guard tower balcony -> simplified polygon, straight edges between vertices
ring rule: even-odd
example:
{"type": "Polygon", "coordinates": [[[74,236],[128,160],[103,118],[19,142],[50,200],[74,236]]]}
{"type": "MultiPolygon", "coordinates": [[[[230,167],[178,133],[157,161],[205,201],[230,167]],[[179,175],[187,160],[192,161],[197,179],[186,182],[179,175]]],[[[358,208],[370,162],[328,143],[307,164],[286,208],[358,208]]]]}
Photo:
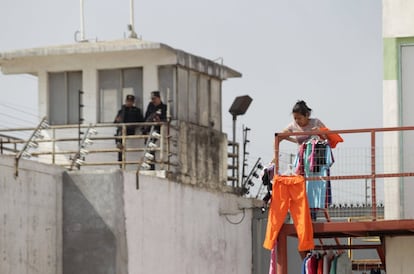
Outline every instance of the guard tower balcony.
{"type": "MultiPolygon", "coordinates": [[[[35,141],[40,145],[31,155],[42,160],[72,168],[118,167],[163,176],[172,176],[178,181],[193,184],[206,184],[213,181],[216,187],[227,187],[228,159],[228,135],[222,131],[222,82],[230,78],[241,77],[240,73],[220,63],[182,51],[161,43],[145,41],[137,39],[125,39],[116,41],[85,42],[68,45],[29,49],[0,53],[0,65],[3,74],[31,74],[38,78],[38,101],[39,117],[45,117],[49,125],[49,129],[42,129],[44,139],[35,141]],[[123,135],[116,137],[126,141],[126,147],[116,147],[114,134],[118,125],[125,128],[126,124],[113,124],[115,115],[122,105],[127,94],[135,95],[137,105],[144,113],[150,98],[150,93],[155,90],[160,91],[162,101],[168,106],[168,121],[158,125],[141,123],[136,125],[136,135],[130,136],[123,135]],[[151,149],[147,147],[147,141],[151,136],[143,135],[140,128],[153,125],[161,127],[160,138],[151,149]],[[93,140],[93,145],[88,146],[88,156],[82,148],[82,140],[93,140]],[[148,160],[156,165],[155,171],[142,170],[148,160]],[[149,149],[156,152],[155,159],[147,160],[145,156],[149,149]],[[90,127],[99,134],[86,137],[85,135],[90,127]],[[117,153],[122,153],[122,161],[117,161],[117,153]]],[[[25,147],[25,143],[36,128],[22,128],[11,130],[2,130],[2,153],[17,153],[25,147]],[[16,131],[25,132],[28,138],[10,139],[16,131]]]]}

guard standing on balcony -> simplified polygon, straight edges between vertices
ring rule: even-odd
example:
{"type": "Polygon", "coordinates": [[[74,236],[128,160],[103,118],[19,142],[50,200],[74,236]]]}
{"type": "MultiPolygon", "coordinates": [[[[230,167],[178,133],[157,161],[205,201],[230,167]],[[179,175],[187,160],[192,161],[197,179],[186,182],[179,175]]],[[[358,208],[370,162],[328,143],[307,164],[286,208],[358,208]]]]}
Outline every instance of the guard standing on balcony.
{"type": "MultiPolygon", "coordinates": [[[[159,91],[154,91],[152,92],[151,93],[151,102],[148,104],[145,115],[145,118],[144,118],[146,122],[155,122],[166,121],[166,119],[167,105],[164,104],[161,99],[159,91]]],[[[146,133],[148,133],[150,129],[148,128],[146,133]]],[[[159,128],[158,126],[158,130],[159,132],[159,128]]]]}
{"type": "MultiPolygon", "coordinates": [[[[151,102],[148,104],[145,115],[145,118],[144,118],[146,122],[155,122],[166,121],[167,115],[167,105],[162,102],[159,91],[152,91],[151,94],[151,102]]],[[[147,134],[151,131],[151,127],[144,127],[142,131],[143,134],[147,134]]],[[[158,133],[160,133],[160,126],[154,126],[154,131],[158,133]]],[[[155,153],[156,152],[152,151],[150,152],[154,157],[154,162],[155,160],[155,153]]],[[[155,168],[154,164],[151,164],[151,170],[154,170],[155,168]]],[[[155,143],[156,140],[151,140],[155,143]]]]}
{"type": "MultiPolygon", "coordinates": [[[[127,95],[126,98],[125,103],[122,107],[118,112],[115,118],[114,123],[128,123],[143,122],[144,120],[141,109],[135,106],[135,95],[127,95]]],[[[130,125],[126,127],[126,135],[135,135],[136,127],[138,127],[134,125],[130,125]]],[[[124,145],[122,142],[122,139],[116,139],[116,143],[118,148],[122,149],[124,145]]],[[[122,136],[122,126],[117,128],[116,136],[122,136]]],[[[122,152],[118,152],[118,161],[122,161],[122,152]]]]}

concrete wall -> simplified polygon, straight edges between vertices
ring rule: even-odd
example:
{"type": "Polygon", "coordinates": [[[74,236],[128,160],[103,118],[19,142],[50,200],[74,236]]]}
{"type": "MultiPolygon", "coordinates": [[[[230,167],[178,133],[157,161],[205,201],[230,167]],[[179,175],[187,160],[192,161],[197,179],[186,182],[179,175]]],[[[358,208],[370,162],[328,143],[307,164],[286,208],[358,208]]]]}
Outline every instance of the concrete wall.
{"type": "Polygon", "coordinates": [[[129,261],[129,274],[148,273],[188,273],[207,274],[216,273],[236,274],[251,273],[252,269],[252,237],[251,229],[252,209],[242,210],[238,208],[252,207],[250,200],[229,194],[207,191],[199,188],[177,183],[154,177],[140,177],[140,189],[136,189],[135,175],[131,173],[125,173],[125,192],[124,192],[129,261]]]}
{"type": "Polygon", "coordinates": [[[412,36],[414,28],[414,20],[412,20],[412,15],[414,12],[414,6],[411,0],[382,0],[383,10],[383,37],[397,37],[412,36]]]}
{"type": "Polygon", "coordinates": [[[387,273],[398,274],[409,274],[413,273],[414,263],[413,265],[414,251],[413,247],[414,245],[414,237],[386,237],[386,261],[387,273]]]}
{"type": "MultiPolygon", "coordinates": [[[[398,50],[397,46],[394,42],[395,29],[397,25],[401,25],[396,17],[394,6],[392,1],[387,0],[383,0],[383,10],[384,64],[383,93],[383,127],[392,127],[399,126],[399,101],[398,78],[398,50]]],[[[384,182],[385,219],[400,219],[400,178],[386,178],[384,182]]],[[[385,150],[384,154],[384,158],[387,163],[394,163],[393,167],[386,163],[384,172],[399,172],[400,166],[400,147],[399,134],[396,132],[384,133],[384,147],[389,147],[391,143],[394,150],[385,150]]]]}
{"type": "MultiPolygon", "coordinates": [[[[401,83],[400,87],[401,91],[401,123],[405,126],[411,126],[414,124],[414,120],[412,104],[414,101],[414,80],[413,76],[414,66],[414,42],[409,45],[402,45],[400,50],[401,62],[401,83]]],[[[410,219],[414,219],[414,201],[412,197],[414,194],[414,177],[407,177],[402,178],[403,186],[403,194],[402,201],[403,207],[402,218],[410,219]]],[[[402,157],[402,170],[407,171],[414,169],[414,145],[413,141],[414,137],[414,131],[406,131],[401,134],[403,149],[401,153],[402,157]]],[[[412,5],[414,8],[414,3],[412,5]]]]}
{"type": "Polygon", "coordinates": [[[123,193],[122,174],[120,171],[108,172],[83,172],[69,173],[65,172],[63,176],[63,274],[71,274],[108,273],[124,274],[128,273],[127,268],[128,257],[126,248],[124,207],[122,197],[123,193]]]}
{"type": "Polygon", "coordinates": [[[173,142],[170,148],[175,156],[170,160],[178,165],[174,169],[174,179],[180,182],[216,189],[224,189],[227,182],[227,135],[209,128],[203,127],[188,123],[178,121],[177,124],[171,127],[171,134],[173,142]]]}
{"type": "Polygon", "coordinates": [[[0,274],[28,273],[33,274],[62,274],[62,188],[61,179],[62,169],[32,161],[20,160],[19,165],[19,176],[14,178],[14,157],[0,156],[0,216],[1,220],[0,233],[0,274]]]}
{"type": "MultiPolygon", "coordinates": [[[[412,69],[414,63],[412,51],[413,47],[407,45],[414,45],[414,21],[412,15],[414,11],[414,2],[407,0],[383,0],[383,23],[384,53],[383,116],[383,123],[385,127],[400,126],[412,126],[412,109],[411,105],[412,89],[413,83],[411,79],[412,69]]],[[[413,218],[414,215],[413,206],[411,197],[414,190],[412,182],[412,178],[388,178],[384,180],[385,192],[385,219],[413,218]]],[[[386,172],[407,172],[413,168],[411,152],[412,142],[412,132],[406,132],[402,133],[388,133],[384,134],[384,146],[388,147],[392,146],[393,150],[388,149],[384,155],[384,159],[389,163],[393,163],[393,167],[388,165],[386,172]]]]}
{"type": "MultiPolygon", "coordinates": [[[[404,110],[404,102],[410,104],[411,100],[407,100],[407,95],[413,92],[408,89],[406,96],[401,88],[405,86],[403,74],[408,74],[408,80],[413,71],[409,70],[404,70],[402,66],[403,60],[402,61],[401,46],[414,43],[414,19],[412,15],[414,11],[414,2],[409,0],[383,0],[383,27],[384,61],[383,102],[384,126],[407,126],[412,124],[404,124],[405,119],[412,116],[412,108],[409,107],[404,110]]],[[[412,218],[412,205],[406,202],[411,202],[413,193],[412,188],[405,184],[403,180],[395,179],[385,179],[385,219],[412,218]]],[[[387,273],[400,274],[407,274],[413,272],[414,264],[412,259],[414,256],[414,250],[412,247],[414,243],[414,237],[386,237],[386,261],[387,273]]],[[[387,133],[384,137],[384,146],[390,146],[390,143],[397,150],[384,156],[388,162],[394,162],[396,166],[390,167],[390,172],[398,172],[402,169],[411,169],[401,161],[410,151],[402,139],[398,134],[387,133]]],[[[412,165],[412,161],[409,161],[408,165],[412,165]]]]}
{"type": "Polygon", "coordinates": [[[135,172],[123,172],[119,169],[95,171],[84,170],[68,172],[58,167],[21,159],[18,178],[14,178],[14,157],[0,156],[0,213],[2,225],[0,232],[0,250],[1,254],[0,273],[61,274],[103,273],[107,274],[170,273],[228,273],[246,274],[252,272],[252,214],[253,200],[217,191],[174,182],[154,176],[140,176],[138,190],[135,172]]]}
{"type": "Polygon", "coordinates": [[[252,204],[250,200],[233,195],[209,191],[188,185],[173,182],[153,176],[139,176],[139,189],[137,189],[136,173],[117,170],[106,171],[76,171],[64,174],[63,195],[63,223],[64,227],[63,240],[63,273],[114,273],[118,274],[159,273],[251,273],[252,263],[252,238],[251,234],[252,204]],[[244,210],[239,208],[249,208],[244,210]]]}

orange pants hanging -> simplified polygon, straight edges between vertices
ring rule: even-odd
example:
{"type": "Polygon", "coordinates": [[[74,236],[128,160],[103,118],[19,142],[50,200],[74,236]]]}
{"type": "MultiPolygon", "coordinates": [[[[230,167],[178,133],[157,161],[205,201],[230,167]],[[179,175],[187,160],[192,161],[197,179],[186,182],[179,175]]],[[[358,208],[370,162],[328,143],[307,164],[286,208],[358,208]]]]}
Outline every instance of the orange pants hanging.
{"type": "Polygon", "coordinates": [[[279,176],[275,175],[273,179],[272,196],[268,214],[268,220],[265,239],[263,245],[263,247],[270,250],[274,247],[279,232],[285,220],[288,211],[289,209],[295,225],[299,242],[298,247],[298,251],[304,251],[314,249],[313,229],[307,197],[306,195],[305,180],[303,176],[296,175],[292,176],[279,176]]]}

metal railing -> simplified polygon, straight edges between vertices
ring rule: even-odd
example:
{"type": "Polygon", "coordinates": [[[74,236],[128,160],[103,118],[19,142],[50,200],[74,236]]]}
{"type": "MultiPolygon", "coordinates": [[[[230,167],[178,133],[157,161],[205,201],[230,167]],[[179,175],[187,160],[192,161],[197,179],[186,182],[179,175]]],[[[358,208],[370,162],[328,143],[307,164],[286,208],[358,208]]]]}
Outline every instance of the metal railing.
{"type": "MultiPolygon", "coordinates": [[[[414,150],[411,150],[412,137],[414,136],[414,127],[391,127],[389,128],[374,128],[343,130],[316,131],[288,133],[276,133],[274,143],[274,156],[275,170],[282,175],[287,165],[293,164],[288,159],[293,152],[296,156],[298,149],[283,150],[284,142],[280,142],[287,137],[294,136],[325,136],[329,134],[339,134],[344,138],[344,143],[340,143],[337,148],[332,150],[335,160],[329,176],[305,177],[307,181],[323,180],[332,182],[332,198],[336,198],[329,207],[332,211],[336,208],[347,208],[356,212],[347,214],[358,216],[363,215],[373,220],[384,218],[382,214],[378,216],[378,210],[382,205],[387,206],[384,202],[384,183],[394,180],[400,186],[404,180],[408,181],[410,177],[414,177],[414,150]],[[363,214],[357,211],[364,211],[363,214]]],[[[404,194],[400,193],[399,205],[391,205],[397,208],[401,208],[404,194]]],[[[336,216],[339,220],[342,216],[336,216]]]]}
{"type": "MultiPolygon", "coordinates": [[[[158,165],[157,169],[168,171],[173,164],[169,160],[170,150],[168,131],[169,133],[169,124],[157,122],[146,123],[119,123],[115,124],[111,123],[104,124],[74,125],[55,125],[41,130],[42,137],[35,140],[36,146],[30,153],[30,158],[46,163],[59,165],[69,169],[94,166],[119,166],[124,169],[130,166],[136,168],[148,160],[144,159],[142,153],[148,150],[145,142],[150,138],[149,133],[144,134],[139,132],[141,128],[146,127],[156,126],[160,128],[160,135],[156,147],[152,147],[151,150],[157,153],[157,157],[153,160],[153,164],[158,165]],[[98,134],[87,137],[88,148],[83,147],[79,138],[79,130],[88,132],[89,128],[94,128],[98,134]],[[126,129],[129,126],[136,126],[136,135],[126,135],[126,129]],[[115,132],[118,127],[122,128],[120,136],[116,136],[115,132]],[[116,146],[116,140],[121,140],[122,146],[116,146]],[[122,154],[122,160],[117,159],[117,154],[122,154]],[[76,162],[72,161],[76,158],[80,160],[76,162]]],[[[29,137],[20,137],[26,135],[31,137],[37,128],[16,128],[12,129],[0,129],[0,153],[4,155],[11,155],[16,157],[27,145],[29,137]]]]}
{"type": "Polygon", "coordinates": [[[25,158],[49,164],[57,165],[71,170],[78,169],[101,169],[114,167],[139,173],[149,170],[161,171],[154,173],[149,171],[148,175],[153,174],[173,178],[188,183],[206,185],[206,172],[214,172],[214,181],[207,184],[216,187],[229,186],[224,191],[235,191],[240,188],[239,176],[238,143],[228,144],[223,133],[214,132],[214,153],[205,155],[201,158],[192,151],[187,151],[189,147],[199,149],[204,153],[208,153],[210,147],[203,143],[195,143],[198,139],[210,138],[209,129],[178,121],[171,122],[113,123],[58,125],[52,125],[47,128],[32,127],[0,129],[0,154],[14,157],[16,161],[16,176],[18,176],[18,166],[20,158],[25,158]],[[152,127],[160,130],[155,138],[151,132],[143,133],[142,129],[152,127]],[[127,129],[130,125],[136,127],[136,135],[127,135],[127,129]],[[225,149],[235,145],[235,154],[224,153],[225,149]],[[206,164],[212,162],[217,166],[227,170],[218,170],[206,164]],[[235,166],[229,163],[233,156],[235,160],[235,166]],[[89,134],[96,131],[98,134],[89,134]],[[231,173],[235,175],[233,179],[231,173]]]}

